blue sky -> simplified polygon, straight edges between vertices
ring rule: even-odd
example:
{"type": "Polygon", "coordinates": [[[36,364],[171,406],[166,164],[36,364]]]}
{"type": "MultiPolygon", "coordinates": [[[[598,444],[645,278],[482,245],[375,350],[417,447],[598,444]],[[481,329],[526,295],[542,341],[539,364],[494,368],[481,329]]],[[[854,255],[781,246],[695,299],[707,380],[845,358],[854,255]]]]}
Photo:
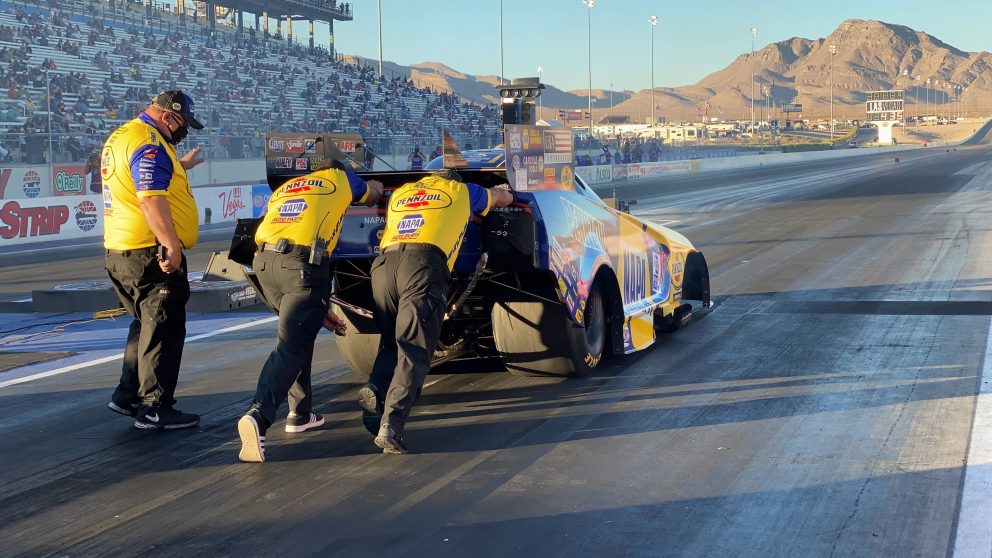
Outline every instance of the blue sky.
{"type": "MultiPolygon", "coordinates": [[[[925,31],[956,47],[967,51],[992,50],[992,35],[987,30],[992,20],[992,0],[897,1],[885,0],[804,0],[751,2],[734,0],[697,0],[690,2],[668,2],[641,0],[596,0],[592,14],[592,87],[637,90],[651,87],[651,28],[647,18],[655,14],[662,20],[654,30],[656,87],[690,84],[730,63],[737,56],[750,49],[751,39],[748,30],[752,25],[759,29],[754,48],[795,36],[813,39],[828,36],[845,18],[876,19],[925,31]]],[[[499,36],[500,0],[382,0],[383,59],[405,65],[429,61],[441,62],[461,72],[475,75],[500,73],[499,36]]],[[[543,81],[565,90],[586,89],[588,82],[588,9],[581,0],[503,0],[504,62],[506,78],[538,75],[537,67],[543,67],[543,81]]],[[[339,52],[378,59],[377,0],[352,0],[355,20],[336,24],[336,46],[339,52]]]]}

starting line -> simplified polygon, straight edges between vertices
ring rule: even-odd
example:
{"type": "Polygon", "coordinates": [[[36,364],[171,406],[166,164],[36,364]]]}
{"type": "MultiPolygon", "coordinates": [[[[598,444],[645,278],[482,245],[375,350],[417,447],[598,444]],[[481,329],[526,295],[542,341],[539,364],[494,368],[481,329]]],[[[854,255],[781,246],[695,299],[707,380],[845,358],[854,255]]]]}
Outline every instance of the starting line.
{"type": "MultiPolygon", "coordinates": [[[[0,389],[11,386],[58,375],[85,368],[115,361],[123,358],[124,352],[116,354],[39,373],[0,382],[0,389]]],[[[278,316],[271,316],[237,325],[230,326],[209,332],[192,336],[185,339],[187,343],[264,324],[278,320],[278,316]]]]}

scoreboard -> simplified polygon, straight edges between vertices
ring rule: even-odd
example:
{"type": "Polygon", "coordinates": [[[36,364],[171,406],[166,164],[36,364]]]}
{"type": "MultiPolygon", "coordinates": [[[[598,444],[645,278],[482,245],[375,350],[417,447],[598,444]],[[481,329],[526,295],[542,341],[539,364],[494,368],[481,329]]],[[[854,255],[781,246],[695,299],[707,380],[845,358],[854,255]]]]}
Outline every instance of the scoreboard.
{"type": "Polygon", "coordinates": [[[867,121],[871,122],[890,121],[901,121],[903,118],[904,102],[903,97],[903,90],[890,90],[886,91],[873,91],[867,93],[866,107],[867,121]]]}

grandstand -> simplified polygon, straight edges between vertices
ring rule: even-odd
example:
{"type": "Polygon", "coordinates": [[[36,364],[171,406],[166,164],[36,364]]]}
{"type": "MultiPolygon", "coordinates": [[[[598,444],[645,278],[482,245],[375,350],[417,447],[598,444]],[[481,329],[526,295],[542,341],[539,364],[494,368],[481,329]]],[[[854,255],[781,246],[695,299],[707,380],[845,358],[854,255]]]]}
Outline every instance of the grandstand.
{"type": "MultiPolygon", "coordinates": [[[[273,130],[328,131],[360,133],[377,153],[407,153],[416,145],[438,145],[441,128],[447,128],[460,141],[477,147],[498,144],[499,117],[496,105],[483,107],[462,101],[455,95],[419,88],[404,76],[379,76],[373,67],[347,63],[329,48],[299,44],[277,27],[275,34],[268,33],[268,17],[245,28],[243,13],[254,3],[230,0],[217,18],[207,18],[179,4],[94,0],[17,2],[0,0],[0,83],[8,90],[0,107],[0,156],[7,162],[47,162],[50,137],[53,162],[81,162],[101,144],[109,132],[138,113],[160,89],[181,88],[192,94],[209,129],[191,136],[190,145],[202,144],[213,159],[261,157],[264,132],[273,130]]],[[[292,13],[347,21],[351,16],[350,6],[326,0],[292,0],[276,3],[254,2],[272,14],[292,21],[292,13]]]]}

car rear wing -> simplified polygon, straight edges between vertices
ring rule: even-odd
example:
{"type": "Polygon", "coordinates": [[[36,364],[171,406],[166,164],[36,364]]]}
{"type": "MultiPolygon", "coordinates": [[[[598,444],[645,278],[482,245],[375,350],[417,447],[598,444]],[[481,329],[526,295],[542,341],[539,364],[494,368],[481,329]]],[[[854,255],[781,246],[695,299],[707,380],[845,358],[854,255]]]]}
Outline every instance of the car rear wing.
{"type": "Polygon", "coordinates": [[[325,158],[335,158],[354,170],[364,170],[364,143],[362,137],[355,134],[329,133],[316,134],[305,133],[275,132],[266,134],[265,143],[266,177],[270,188],[274,190],[290,179],[313,172],[325,158]]]}

